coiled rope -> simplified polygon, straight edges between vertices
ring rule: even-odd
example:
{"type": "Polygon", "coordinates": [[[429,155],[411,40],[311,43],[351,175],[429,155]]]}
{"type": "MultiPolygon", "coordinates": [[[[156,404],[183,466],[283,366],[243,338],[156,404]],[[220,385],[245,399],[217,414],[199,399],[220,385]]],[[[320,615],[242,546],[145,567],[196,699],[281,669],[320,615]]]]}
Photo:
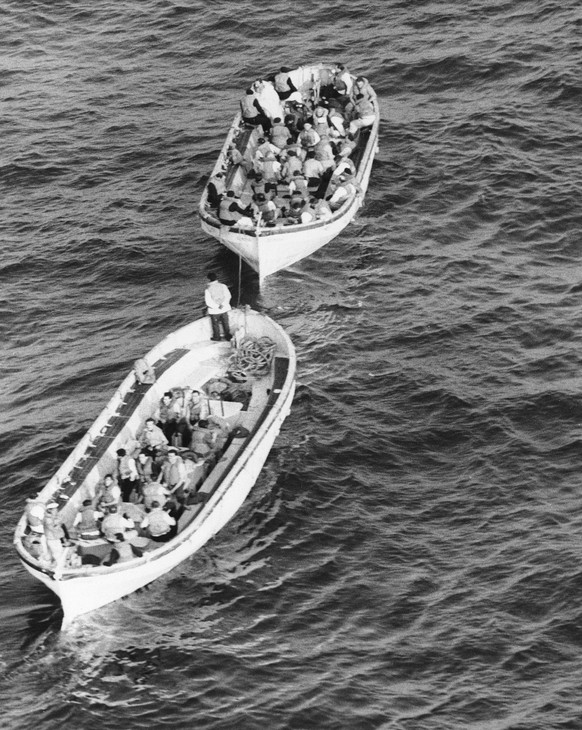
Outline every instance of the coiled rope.
{"type": "Polygon", "coordinates": [[[269,371],[276,347],[276,344],[268,337],[257,338],[247,335],[241,339],[236,350],[230,357],[227,372],[232,379],[240,381],[247,380],[249,376],[263,374],[269,371]]]}

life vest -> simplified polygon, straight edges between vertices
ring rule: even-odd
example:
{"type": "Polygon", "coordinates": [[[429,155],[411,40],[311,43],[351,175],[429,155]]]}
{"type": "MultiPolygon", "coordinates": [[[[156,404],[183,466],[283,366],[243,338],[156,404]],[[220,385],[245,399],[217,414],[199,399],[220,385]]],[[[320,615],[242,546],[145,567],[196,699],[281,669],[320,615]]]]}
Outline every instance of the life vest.
{"type": "Polygon", "coordinates": [[[118,465],[119,475],[121,479],[128,479],[132,478],[135,474],[130,465],[133,460],[131,456],[126,455],[118,459],[118,465]]]}
{"type": "Polygon", "coordinates": [[[99,529],[95,515],[95,510],[92,504],[82,508],[79,513],[81,517],[81,519],[77,526],[81,539],[95,539],[99,537],[99,529]]]}
{"type": "Polygon", "coordinates": [[[251,95],[245,94],[241,100],[240,104],[242,116],[246,118],[255,118],[257,115],[257,110],[254,104],[255,98],[255,94],[251,95]]]}
{"type": "Polygon", "coordinates": [[[115,549],[119,556],[117,562],[126,562],[130,560],[134,559],[135,556],[132,550],[130,543],[124,541],[115,544],[115,549]]]}
{"type": "Polygon", "coordinates": [[[234,200],[232,197],[226,197],[221,200],[219,207],[219,220],[227,225],[231,225],[233,223],[237,220],[233,213],[230,210],[230,206],[234,200]]]}
{"type": "Polygon", "coordinates": [[[105,517],[102,524],[102,530],[106,539],[113,542],[117,539],[115,537],[117,533],[125,533],[127,526],[127,521],[120,514],[110,514],[105,517]]]}
{"type": "Polygon", "coordinates": [[[170,489],[176,486],[182,480],[184,476],[183,463],[181,459],[177,458],[173,464],[168,463],[164,465],[163,472],[166,484],[170,489]]]}
{"type": "Polygon", "coordinates": [[[170,526],[168,523],[166,513],[160,509],[156,509],[149,513],[148,518],[148,528],[151,535],[157,537],[164,535],[170,531],[170,526]]]}
{"type": "Polygon", "coordinates": [[[360,118],[365,117],[371,116],[375,114],[374,107],[370,99],[364,97],[364,98],[356,101],[356,109],[357,113],[360,118]]]}
{"type": "Polygon", "coordinates": [[[289,79],[289,74],[285,72],[279,72],[275,77],[274,81],[275,91],[283,93],[289,91],[290,87],[288,83],[289,79]]]}

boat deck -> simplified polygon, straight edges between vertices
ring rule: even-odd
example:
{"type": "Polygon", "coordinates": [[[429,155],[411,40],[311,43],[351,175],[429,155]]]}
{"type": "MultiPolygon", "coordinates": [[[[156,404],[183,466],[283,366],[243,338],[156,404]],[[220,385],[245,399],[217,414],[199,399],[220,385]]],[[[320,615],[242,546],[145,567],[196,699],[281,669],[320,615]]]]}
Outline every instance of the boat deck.
{"type": "MultiPolygon", "coordinates": [[[[72,469],[69,476],[63,483],[58,494],[59,499],[66,501],[70,498],[87,477],[93,468],[103,456],[111,443],[117,436],[142,400],[145,394],[153,385],[148,383],[137,383],[128,391],[122,404],[115,414],[110,419],[104,427],[100,436],[93,441],[72,469]]],[[[157,379],[185,355],[190,349],[177,349],[170,352],[155,363],[153,367],[157,379]]]]}

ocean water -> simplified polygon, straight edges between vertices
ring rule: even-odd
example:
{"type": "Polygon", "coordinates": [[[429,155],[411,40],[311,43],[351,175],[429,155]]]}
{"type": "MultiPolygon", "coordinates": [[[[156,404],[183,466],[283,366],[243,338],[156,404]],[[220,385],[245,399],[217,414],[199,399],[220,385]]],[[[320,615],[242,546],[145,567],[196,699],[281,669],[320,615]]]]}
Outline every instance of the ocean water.
{"type": "Polygon", "coordinates": [[[14,730],[171,728],[302,730],[576,730],[582,727],[582,425],[582,264],[582,13],[573,0],[428,0],[261,2],[5,0],[0,5],[1,256],[0,261],[0,468],[1,480],[0,727],[14,730]],[[150,587],[82,619],[72,631],[61,634],[58,604],[48,591],[28,577],[12,549],[13,530],[27,495],[43,485],[81,437],[133,363],[168,332],[201,315],[205,272],[212,267],[230,287],[236,303],[251,304],[280,322],[294,339],[300,361],[295,405],[246,504],[227,527],[199,553],[150,587]],[[316,254],[259,286],[255,274],[199,229],[197,203],[245,86],[266,71],[316,60],[341,61],[373,83],[381,103],[380,145],[364,206],[348,230],[316,254]]]}

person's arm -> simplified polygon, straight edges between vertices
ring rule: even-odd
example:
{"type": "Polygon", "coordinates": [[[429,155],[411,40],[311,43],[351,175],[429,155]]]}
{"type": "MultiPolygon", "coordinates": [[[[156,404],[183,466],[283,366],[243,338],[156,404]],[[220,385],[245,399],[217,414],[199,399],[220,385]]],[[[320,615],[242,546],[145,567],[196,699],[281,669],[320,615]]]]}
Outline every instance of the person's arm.
{"type": "Polygon", "coordinates": [[[209,292],[209,288],[206,288],[204,296],[205,298],[205,303],[207,307],[211,308],[215,308],[218,306],[217,305],[212,296],[210,290],[209,292]]]}

